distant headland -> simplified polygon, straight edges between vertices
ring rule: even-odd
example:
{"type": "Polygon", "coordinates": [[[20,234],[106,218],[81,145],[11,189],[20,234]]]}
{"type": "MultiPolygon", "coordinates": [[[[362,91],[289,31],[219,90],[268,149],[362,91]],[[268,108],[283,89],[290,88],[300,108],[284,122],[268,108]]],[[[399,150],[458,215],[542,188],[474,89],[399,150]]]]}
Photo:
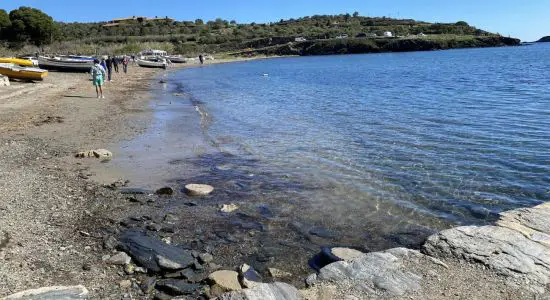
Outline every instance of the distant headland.
{"type": "Polygon", "coordinates": [[[71,23],[57,22],[40,10],[27,7],[22,7],[9,13],[0,9],[0,46],[0,52],[29,52],[34,50],[59,53],[90,54],[106,53],[119,54],[136,53],[144,49],[161,49],[171,53],[179,53],[188,55],[202,53],[224,54],[236,56],[271,55],[313,55],[437,50],[456,48],[511,46],[519,45],[521,40],[505,37],[476,28],[463,21],[452,23],[432,23],[407,19],[396,19],[385,17],[364,17],[358,13],[334,15],[318,15],[261,24],[257,23],[241,24],[234,20],[224,20],[219,18],[211,21],[196,20],[182,21],[175,20],[167,16],[153,17],[132,16],[103,22],[87,23],[71,23]]]}
{"type": "Polygon", "coordinates": [[[546,36],[544,37],[543,37],[537,41],[538,43],[549,42],[550,42],[550,36],[546,36]]]}

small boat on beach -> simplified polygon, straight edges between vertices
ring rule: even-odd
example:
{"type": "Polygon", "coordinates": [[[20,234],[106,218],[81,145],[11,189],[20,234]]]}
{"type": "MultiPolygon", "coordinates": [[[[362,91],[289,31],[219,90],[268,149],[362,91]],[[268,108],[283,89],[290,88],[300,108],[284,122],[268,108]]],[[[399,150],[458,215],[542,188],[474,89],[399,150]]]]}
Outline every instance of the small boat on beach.
{"type": "Polygon", "coordinates": [[[29,59],[15,58],[0,58],[0,63],[11,63],[16,65],[32,67],[33,65],[33,61],[29,59]]]}
{"type": "Polygon", "coordinates": [[[164,57],[174,63],[186,63],[187,61],[188,60],[184,57],[180,55],[169,55],[171,56],[166,56],[164,57]]]}
{"type": "Polygon", "coordinates": [[[89,72],[94,63],[93,60],[70,59],[58,57],[52,58],[41,56],[38,57],[39,67],[49,70],[54,70],[74,72],[89,72]]]}
{"type": "Polygon", "coordinates": [[[10,79],[33,80],[42,80],[48,75],[48,71],[39,68],[20,66],[16,65],[12,63],[0,63],[0,74],[9,77],[10,79]]]}
{"type": "Polygon", "coordinates": [[[163,58],[157,57],[153,57],[155,58],[142,58],[135,60],[139,67],[156,68],[162,68],[166,69],[168,64],[167,60],[163,58]]]}

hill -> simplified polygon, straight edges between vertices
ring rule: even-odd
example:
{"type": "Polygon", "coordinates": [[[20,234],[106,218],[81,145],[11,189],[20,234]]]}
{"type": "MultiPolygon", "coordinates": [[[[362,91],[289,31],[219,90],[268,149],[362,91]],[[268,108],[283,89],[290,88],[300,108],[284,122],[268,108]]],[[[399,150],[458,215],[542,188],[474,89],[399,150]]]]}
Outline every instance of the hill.
{"type": "MultiPolygon", "coordinates": [[[[22,33],[16,35],[2,34],[7,44],[12,48],[19,48],[23,45],[34,44],[45,51],[54,52],[87,54],[110,53],[114,54],[135,53],[146,48],[157,48],[172,52],[184,54],[211,53],[229,53],[233,55],[253,55],[257,54],[300,55],[430,50],[466,47],[482,47],[512,45],[519,45],[519,40],[507,38],[474,27],[462,21],[454,23],[431,23],[407,19],[395,19],[383,17],[364,17],[355,13],[338,15],[319,15],[262,24],[239,24],[235,21],[219,19],[206,22],[200,19],[192,21],[177,21],[167,17],[149,18],[136,16],[104,22],[90,23],[71,23],[55,22],[48,38],[44,38],[44,32],[33,39],[33,35],[22,33]]],[[[26,8],[25,13],[41,16],[37,10],[26,8]]],[[[42,15],[40,29],[48,19],[42,15]]],[[[18,16],[11,11],[9,17],[18,16]]]]}
{"type": "Polygon", "coordinates": [[[542,38],[537,41],[538,43],[549,42],[550,42],[550,36],[546,36],[542,38]]]}

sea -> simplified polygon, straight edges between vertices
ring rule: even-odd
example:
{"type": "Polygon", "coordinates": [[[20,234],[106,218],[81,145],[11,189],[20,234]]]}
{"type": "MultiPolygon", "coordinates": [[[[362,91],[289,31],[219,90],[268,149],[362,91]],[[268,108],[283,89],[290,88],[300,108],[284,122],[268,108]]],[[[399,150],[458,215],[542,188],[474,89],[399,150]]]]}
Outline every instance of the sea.
{"type": "Polygon", "coordinates": [[[501,212],[521,207],[531,207],[550,200],[550,44],[532,46],[401,53],[279,58],[203,66],[168,72],[158,84],[151,106],[155,114],[151,127],[143,134],[121,146],[128,151],[133,163],[124,167],[137,169],[141,175],[130,180],[145,185],[155,180],[181,188],[188,183],[207,183],[217,188],[210,198],[196,201],[195,205],[218,205],[235,203],[240,209],[230,214],[219,213],[213,217],[227,220],[228,229],[265,231],[282,248],[283,241],[299,236],[314,249],[318,246],[342,245],[371,250],[379,250],[397,246],[419,247],[427,236],[437,231],[455,226],[492,224],[501,212]]]}

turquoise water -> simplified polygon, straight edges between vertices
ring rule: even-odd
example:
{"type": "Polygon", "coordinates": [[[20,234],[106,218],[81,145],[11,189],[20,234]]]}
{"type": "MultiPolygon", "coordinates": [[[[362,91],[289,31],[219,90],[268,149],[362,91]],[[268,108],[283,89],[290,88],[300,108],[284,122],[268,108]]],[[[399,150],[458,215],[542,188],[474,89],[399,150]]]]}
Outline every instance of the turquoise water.
{"type": "Polygon", "coordinates": [[[205,153],[181,158],[195,164],[203,173],[193,178],[182,178],[182,183],[200,179],[229,190],[220,201],[233,201],[245,206],[269,205],[269,213],[285,220],[291,230],[324,229],[322,236],[337,244],[382,247],[389,241],[398,244],[414,243],[430,232],[457,224],[481,224],[493,221],[499,212],[518,207],[535,205],[550,199],[550,47],[544,44],[528,47],[477,49],[390,54],[286,58],[209,66],[178,71],[168,76],[168,95],[174,92],[183,93],[185,97],[170,97],[171,102],[194,106],[200,116],[179,121],[201,124],[203,140],[214,149],[205,153]]]}

